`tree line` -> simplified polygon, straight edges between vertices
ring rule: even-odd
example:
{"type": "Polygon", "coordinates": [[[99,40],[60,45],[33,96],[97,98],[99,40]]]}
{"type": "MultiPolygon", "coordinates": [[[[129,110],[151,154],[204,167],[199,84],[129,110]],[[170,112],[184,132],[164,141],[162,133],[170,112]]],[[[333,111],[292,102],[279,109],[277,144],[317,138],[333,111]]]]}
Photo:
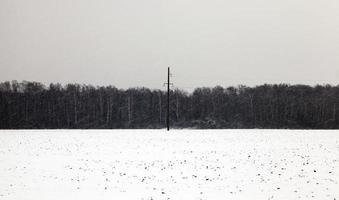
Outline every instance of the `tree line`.
{"type": "MultiPolygon", "coordinates": [[[[27,82],[8,81],[0,83],[0,129],[102,129],[147,128],[164,128],[166,124],[167,93],[160,90],[151,90],[145,87],[125,89],[121,89],[111,86],[101,87],[97,86],[73,84],[62,85],[57,83],[46,86],[37,82],[27,82]]],[[[339,86],[323,85],[312,86],[304,85],[272,84],[266,84],[254,87],[241,86],[224,88],[220,86],[211,88],[205,87],[197,88],[191,93],[178,89],[170,91],[170,120],[172,127],[177,128],[277,128],[282,129],[286,128],[295,129],[339,129],[338,111],[339,107],[339,86]]]]}

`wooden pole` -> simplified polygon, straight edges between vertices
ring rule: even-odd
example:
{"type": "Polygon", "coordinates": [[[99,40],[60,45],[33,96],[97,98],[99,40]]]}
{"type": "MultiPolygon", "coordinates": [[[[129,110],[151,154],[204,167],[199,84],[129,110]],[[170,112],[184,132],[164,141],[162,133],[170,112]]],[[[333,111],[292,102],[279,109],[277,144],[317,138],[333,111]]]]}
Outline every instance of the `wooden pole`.
{"type": "Polygon", "coordinates": [[[168,73],[167,88],[167,131],[169,131],[170,127],[170,118],[169,120],[170,116],[170,67],[168,67],[168,73]]]}

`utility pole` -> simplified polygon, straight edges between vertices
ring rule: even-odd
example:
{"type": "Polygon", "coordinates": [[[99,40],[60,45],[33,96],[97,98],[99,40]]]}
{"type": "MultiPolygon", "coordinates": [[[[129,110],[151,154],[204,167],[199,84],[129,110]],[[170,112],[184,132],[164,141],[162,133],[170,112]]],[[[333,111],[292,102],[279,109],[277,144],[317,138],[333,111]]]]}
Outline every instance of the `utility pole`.
{"type": "Polygon", "coordinates": [[[170,128],[170,86],[173,85],[170,81],[170,75],[171,77],[170,68],[169,66],[168,68],[167,83],[164,84],[167,85],[167,114],[166,121],[167,129],[169,132],[170,128]]]}
{"type": "Polygon", "coordinates": [[[168,67],[168,73],[167,88],[167,131],[169,131],[170,127],[170,118],[169,120],[170,116],[169,113],[170,115],[170,67],[168,67]]]}

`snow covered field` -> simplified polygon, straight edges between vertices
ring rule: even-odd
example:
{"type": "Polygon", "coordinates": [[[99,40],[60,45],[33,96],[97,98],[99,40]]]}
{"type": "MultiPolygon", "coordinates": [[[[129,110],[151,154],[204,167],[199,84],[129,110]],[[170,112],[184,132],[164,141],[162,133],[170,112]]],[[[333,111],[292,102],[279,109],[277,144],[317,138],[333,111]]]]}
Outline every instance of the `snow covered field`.
{"type": "Polygon", "coordinates": [[[283,200],[292,199],[307,199],[332,200],[339,199],[339,131],[309,131],[260,130],[179,130],[168,132],[164,130],[125,130],[67,131],[63,130],[43,131],[0,131],[0,199],[23,200],[28,200],[123,199],[142,199],[146,200],[169,199],[223,199],[227,200],[234,199],[279,199],[283,200]]]}

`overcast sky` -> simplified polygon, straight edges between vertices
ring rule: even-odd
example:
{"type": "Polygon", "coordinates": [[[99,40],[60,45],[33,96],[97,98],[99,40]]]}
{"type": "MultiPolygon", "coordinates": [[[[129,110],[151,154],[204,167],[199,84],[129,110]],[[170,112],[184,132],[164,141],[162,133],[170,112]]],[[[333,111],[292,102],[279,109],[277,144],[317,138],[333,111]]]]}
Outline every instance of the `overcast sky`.
{"type": "Polygon", "coordinates": [[[53,82],[68,83],[73,82],[97,85],[113,85],[123,88],[138,86],[144,86],[152,88],[161,88],[166,78],[167,66],[171,66],[174,74],[173,80],[176,87],[188,90],[200,86],[226,86],[242,84],[251,86],[266,83],[300,83],[313,85],[319,83],[339,84],[339,0],[165,0],[20,0],[0,0],[0,81],[11,80],[26,80],[47,83],[53,82]]]}

